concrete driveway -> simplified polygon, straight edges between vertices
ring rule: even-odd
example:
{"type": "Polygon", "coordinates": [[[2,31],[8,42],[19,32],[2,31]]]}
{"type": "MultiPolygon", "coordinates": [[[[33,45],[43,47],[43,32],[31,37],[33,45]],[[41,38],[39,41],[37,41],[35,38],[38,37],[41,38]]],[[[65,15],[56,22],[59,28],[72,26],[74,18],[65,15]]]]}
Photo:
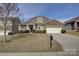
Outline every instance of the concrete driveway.
{"type": "Polygon", "coordinates": [[[55,40],[60,43],[63,47],[64,51],[76,51],[74,52],[79,53],[78,50],[79,52],[79,37],[72,36],[67,34],[52,34],[54,38],[54,40],[55,40]]]}
{"type": "Polygon", "coordinates": [[[52,34],[54,38],[54,40],[58,41],[59,43],[63,45],[64,48],[74,48],[72,49],[76,48],[79,49],[79,37],[72,36],[67,34],[52,34]]]}

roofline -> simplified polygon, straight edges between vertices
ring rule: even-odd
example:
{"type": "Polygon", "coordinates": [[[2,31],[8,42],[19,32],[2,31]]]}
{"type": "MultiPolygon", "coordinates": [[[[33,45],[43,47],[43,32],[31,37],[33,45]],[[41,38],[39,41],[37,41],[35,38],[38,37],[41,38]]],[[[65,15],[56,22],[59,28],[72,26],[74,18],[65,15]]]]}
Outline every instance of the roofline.
{"type": "Polygon", "coordinates": [[[46,19],[51,20],[47,17],[43,16],[35,16],[31,18],[30,19],[25,21],[25,22],[29,22],[28,21],[33,19],[34,18],[39,17],[48,18],[46,19]]]}
{"type": "Polygon", "coordinates": [[[55,19],[53,19],[49,21],[46,23],[42,25],[44,25],[51,21],[55,20],[59,22],[63,25],[64,23],[61,22],[55,19]]]}
{"type": "Polygon", "coordinates": [[[75,17],[70,19],[64,22],[64,23],[68,23],[74,21],[75,21],[76,18],[79,18],[79,16],[77,16],[75,17]]]}

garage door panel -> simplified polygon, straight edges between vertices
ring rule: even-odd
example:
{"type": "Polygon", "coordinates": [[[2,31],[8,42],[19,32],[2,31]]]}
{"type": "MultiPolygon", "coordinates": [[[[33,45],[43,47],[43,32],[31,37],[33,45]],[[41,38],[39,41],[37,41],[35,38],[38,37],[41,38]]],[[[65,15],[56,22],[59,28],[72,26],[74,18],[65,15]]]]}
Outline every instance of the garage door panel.
{"type": "Polygon", "coordinates": [[[61,28],[46,28],[47,33],[61,33],[61,28]]]}

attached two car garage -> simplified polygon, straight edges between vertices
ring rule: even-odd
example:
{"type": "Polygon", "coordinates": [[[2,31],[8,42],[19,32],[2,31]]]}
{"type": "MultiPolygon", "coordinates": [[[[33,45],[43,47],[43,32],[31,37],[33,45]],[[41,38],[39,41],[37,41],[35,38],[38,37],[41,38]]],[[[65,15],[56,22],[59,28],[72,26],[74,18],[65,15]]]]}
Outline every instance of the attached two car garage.
{"type": "Polygon", "coordinates": [[[50,21],[45,24],[44,25],[45,28],[47,33],[61,33],[61,32],[63,25],[62,23],[56,20],[52,20],[50,21]]]}

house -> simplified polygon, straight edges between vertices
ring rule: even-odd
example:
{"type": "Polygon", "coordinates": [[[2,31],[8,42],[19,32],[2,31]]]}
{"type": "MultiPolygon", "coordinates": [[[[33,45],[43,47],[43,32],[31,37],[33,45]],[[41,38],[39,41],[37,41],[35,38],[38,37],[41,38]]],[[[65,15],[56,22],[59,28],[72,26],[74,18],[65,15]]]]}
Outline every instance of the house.
{"type": "MultiPolygon", "coordinates": [[[[19,32],[19,27],[18,27],[20,24],[20,19],[17,17],[8,17],[6,28],[7,32],[6,30],[6,35],[8,35],[8,32],[12,32],[14,34],[18,32],[19,32]]],[[[4,29],[3,18],[0,18],[0,35],[4,35],[4,29]]]]}
{"type": "Polygon", "coordinates": [[[60,31],[62,28],[63,24],[60,22],[56,20],[51,20],[46,17],[41,16],[37,16],[35,17],[34,17],[21,24],[20,30],[29,30],[31,32],[34,30],[38,30],[38,31],[42,30],[46,30],[48,34],[49,33],[51,32],[52,34],[53,33],[60,33],[60,31]],[[50,31],[50,32],[49,32],[49,31],[50,31]]]}
{"type": "Polygon", "coordinates": [[[21,24],[21,29],[23,30],[27,30],[31,31],[34,30],[44,30],[43,24],[48,22],[49,20],[47,17],[37,16],[35,17],[34,17],[21,24]]]}
{"type": "Polygon", "coordinates": [[[79,17],[75,17],[75,18],[69,20],[65,22],[63,23],[65,23],[64,28],[67,30],[71,30],[78,31],[79,29],[79,17]]]}

